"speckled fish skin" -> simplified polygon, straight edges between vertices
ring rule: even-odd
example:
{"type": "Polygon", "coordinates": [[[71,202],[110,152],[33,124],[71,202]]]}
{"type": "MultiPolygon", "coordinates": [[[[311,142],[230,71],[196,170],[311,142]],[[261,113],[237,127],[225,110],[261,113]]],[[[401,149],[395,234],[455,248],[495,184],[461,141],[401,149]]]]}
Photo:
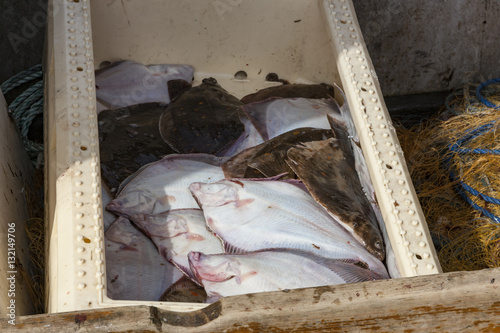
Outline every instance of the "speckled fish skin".
{"type": "Polygon", "coordinates": [[[397,266],[396,256],[388,237],[388,236],[384,220],[376,199],[374,186],[371,181],[366,163],[361,148],[356,144],[354,140],[351,140],[351,145],[353,149],[356,163],[356,170],[358,173],[359,178],[365,194],[369,201],[377,218],[379,228],[385,241],[385,263],[391,278],[398,278],[402,276],[397,266]]]}
{"type": "Polygon", "coordinates": [[[323,83],[319,84],[287,84],[265,88],[251,94],[247,95],[240,100],[244,103],[247,104],[268,99],[273,97],[290,98],[298,98],[317,99],[334,97],[334,89],[332,85],[323,83]]]}
{"type": "Polygon", "coordinates": [[[321,256],[336,259],[344,259],[364,262],[372,270],[381,276],[388,277],[387,272],[381,261],[367,251],[361,244],[303,189],[286,181],[266,180],[226,179],[211,184],[201,183],[194,183],[190,185],[190,190],[202,207],[208,227],[219,237],[223,240],[226,251],[235,253],[253,251],[272,248],[293,248],[308,251],[321,256]]]}
{"type": "Polygon", "coordinates": [[[221,241],[214,235],[207,230],[204,216],[201,209],[179,209],[170,211],[165,213],[153,215],[140,214],[133,217],[135,224],[148,235],[156,246],[161,256],[173,264],[194,281],[198,283],[195,278],[190,269],[187,255],[191,251],[202,251],[208,254],[224,253],[224,251],[221,241]]]}
{"type": "Polygon", "coordinates": [[[340,112],[340,108],[334,99],[316,99],[294,98],[285,99],[281,98],[271,98],[264,101],[247,104],[242,107],[244,111],[264,140],[269,140],[279,135],[298,128],[307,127],[326,129],[331,129],[326,117],[327,113],[343,122],[343,117],[340,112]]]}
{"type": "Polygon", "coordinates": [[[162,295],[171,285],[179,280],[183,275],[178,269],[160,256],[153,243],[141,232],[132,225],[127,219],[120,217],[106,230],[105,237],[107,281],[107,296],[116,300],[132,300],[157,301],[162,295]]]}
{"type": "Polygon", "coordinates": [[[106,209],[119,215],[130,218],[136,214],[159,214],[174,209],[199,208],[188,188],[189,184],[197,181],[212,182],[225,178],[220,166],[222,159],[211,155],[203,154],[189,154],[185,155],[173,154],[165,157],[159,161],[148,164],[143,167],[124,181],[116,198],[107,205],[106,209]]]}
{"type": "MultiPolygon", "coordinates": [[[[171,80],[180,79],[192,83],[194,70],[192,66],[186,65],[161,64],[157,65],[146,65],[133,61],[126,60],[114,62],[110,65],[95,71],[96,88],[96,99],[107,109],[123,107],[135,104],[153,102],[161,102],[166,104],[170,103],[170,99],[167,87],[167,82],[171,80]]],[[[103,110],[98,109],[98,113],[103,110]]]]}
{"type": "Polygon", "coordinates": [[[198,252],[189,252],[189,262],[194,273],[202,283],[208,296],[207,302],[212,302],[222,297],[242,294],[321,286],[366,281],[382,278],[375,273],[352,263],[338,260],[322,258],[307,252],[288,249],[261,251],[239,254],[230,254],[208,255],[198,252]]]}
{"type": "Polygon", "coordinates": [[[239,109],[243,104],[219,85],[214,78],[207,78],[202,80],[202,84],[185,91],[170,104],[160,117],[159,127],[162,138],[167,143],[178,153],[201,153],[214,154],[226,148],[244,132],[244,126],[240,120],[239,109]]]}
{"type": "Polygon", "coordinates": [[[310,141],[323,140],[333,136],[332,130],[309,128],[299,128],[280,135],[272,139],[254,147],[249,148],[232,157],[221,165],[227,178],[257,178],[272,177],[287,172],[289,178],[296,178],[294,173],[285,161],[288,149],[296,145],[297,143],[310,141]],[[256,170],[260,171],[257,174],[256,170]]]}
{"type": "Polygon", "coordinates": [[[350,142],[345,129],[342,124],[336,122],[333,129],[336,137],[321,141],[307,142],[290,149],[287,154],[287,161],[290,166],[304,183],[313,197],[367,249],[371,253],[381,260],[385,258],[384,244],[375,213],[364,192],[355,168],[355,161],[350,142]]]}
{"type": "Polygon", "coordinates": [[[114,194],[123,180],[146,164],[159,160],[164,156],[175,153],[162,139],[158,129],[159,117],[167,105],[160,103],[144,103],[116,109],[102,111],[98,116],[100,159],[100,164],[103,178],[114,194]]]}

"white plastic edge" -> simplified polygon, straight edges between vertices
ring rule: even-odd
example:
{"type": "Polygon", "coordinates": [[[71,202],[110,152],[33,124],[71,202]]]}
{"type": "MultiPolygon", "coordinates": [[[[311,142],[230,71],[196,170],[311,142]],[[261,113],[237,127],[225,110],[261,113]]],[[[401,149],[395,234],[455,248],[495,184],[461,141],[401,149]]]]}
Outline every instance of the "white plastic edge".
{"type": "Polygon", "coordinates": [[[324,9],[334,48],[335,59],[350,108],[376,194],[377,199],[383,215],[390,241],[396,255],[397,265],[403,277],[442,273],[442,271],[425,218],[412,183],[398,138],[386,107],[377,77],[362,35],[351,0],[323,0],[324,9]]]}
{"type": "Polygon", "coordinates": [[[105,296],[106,287],[104,238],[103,229],[97,117],[96,108],[93,51],[89,0],[50,0],[50,14],[47,34],[46,77],[46,109],[47,113],[46,136],[46,196],[48,225],[47,229],[48,251],[48,312],[61,312],[103,307],[135,305],[153,305],[176,311],[189,311],[205,307],[209,304],[127,301],[114,301],[105,296]]]}

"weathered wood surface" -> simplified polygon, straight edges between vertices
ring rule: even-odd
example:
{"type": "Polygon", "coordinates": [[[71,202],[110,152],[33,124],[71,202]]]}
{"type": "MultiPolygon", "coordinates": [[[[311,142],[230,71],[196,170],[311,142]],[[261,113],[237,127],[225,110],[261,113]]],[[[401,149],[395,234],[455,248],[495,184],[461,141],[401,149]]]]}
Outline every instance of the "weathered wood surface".
{"type": "Polygon", "coordinates": [[[359,331],[382,332],[500,332],[500,269],[490,269],[472,272],[458,272],[436,275],[296,290],[228,297],[201,310],[187,313],[172,312],[146,306],[132,306],[43,315],[27,316],[16,318],[16,325],[11,327],[4,318],[0,323],[0,332],[195,332],[273,332],[336,331],[355,332],[359,331]]]}

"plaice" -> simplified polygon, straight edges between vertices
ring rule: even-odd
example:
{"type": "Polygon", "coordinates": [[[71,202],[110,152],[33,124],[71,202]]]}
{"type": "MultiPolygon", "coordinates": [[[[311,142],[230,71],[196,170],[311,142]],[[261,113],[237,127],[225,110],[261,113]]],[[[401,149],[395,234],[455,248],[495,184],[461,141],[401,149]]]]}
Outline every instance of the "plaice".
{"type": "Polygon", "coordinates": [[[330,117],[330,121],[336,137],[320,141],[306,142],[288,150],[287,161],[289,165],[304,183],[313,197],[371,253],[381,260],[385,259],[385,251],[383,239],[379,228],[377,218],[369,201],[366,196],[355,168],[355,157],[345,127],[335,119],[330,117]]]}
{"type": "Polygon", "coordinates": [[[178,269],[160,256],[153,243],[141,232],[132,225],[127,219],[120,217],[108,228],[105,234],[106,238],[105,243],[106,250],[107,292],[108,297],[117,300],[134,300],[157,301],[165,291],[174,283],[180,279],[183,275],[178,269]]]}
{"type": "Polygon", "coordinates": [[[367,281],[382,278],[375,273],[365,268],[360,267],[351,261],[344,261],[320,257],[307,252],[290,249],[259,251],[240,254],[228,254],[208,255],[198,252],[189,252],[189,261],[193,271],[204,287],[208,297],[206,302],[212,302],[221,297],[241,294],[282,290],[367,281]]]}
{"type": "Polygon", "coordinates": [[[294,147],[297,143],[318,140],[322,140],[333,136],[332,131],[327,129],[305,128],[298,128],[285,133],[271,139],[254,147],[249,148],[232,157],[221,165],[227,178],[245,178],[272,177],[284,173],[288,173],[287,178],[296,178],[294,173],[286,163],[286,154],[289,148],[294,147]]]}
{"type": "Polygon", "coordinates": [[[201,84],[185,91],[169,104],[168,108],[162,113],[159,123],[159,130],[164,141],[169,144],[172,149],[179,153],[201,153],[214,154],[226,148],[244,132],[244,126],[240,120],[239,109],[243,103],[220,86],[214,78],[205,78],[201,84]]]}
{"type": "Polygon", "coordinates": [[[96,96],[98,103],[98,112],[106,109],[123,107],[135,104],[153,102],[162,102],[167,104],[171,101],[168,93],[167,82],[171,80],[180,79],[184,80],[190,84],[192,82],[194,70],[192,66],[171,64],[145,65],[134,61],[126,60],[114,62],[110,65],[95,71],[96,88],[96,96]]]}
{"type": "Polygon", "coordinates": [[[328,258],[360,261],[366,263],[368,267],[381,276],[388,277],[386,270],[381,261],[371,254],[342,226],[302,188],[286,181],[233,179],[219,181],[211,184],[203,183],[194,183],[190,185],[190,190],[202,207],[208,227],[225,242],[226,252],[246,252],[272,248],[293,248],[308,251],[328,258]]]}
{"type": "Polygon", "coordinates": [[[211,155],[203,154],[188,154],[184,155],[174,154],[169,155],[158,161],[146,165],[123,182],[116,198],[107,205],[106,209],[115,213],[129,218],[136,214],[159,214],[173,209],[200,208],[187,188],[191,183],[197,181],[212,182],[225,178],[220,166],[222,159],[211,155]]]}

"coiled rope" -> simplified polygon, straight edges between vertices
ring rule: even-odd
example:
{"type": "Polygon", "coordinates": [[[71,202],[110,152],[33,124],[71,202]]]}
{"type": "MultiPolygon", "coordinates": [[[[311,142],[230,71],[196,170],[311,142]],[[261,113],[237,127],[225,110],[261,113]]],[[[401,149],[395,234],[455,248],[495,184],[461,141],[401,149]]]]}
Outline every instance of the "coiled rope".
{"type": "Polygon", "coordinates": [[[26,83],[37,80],[35,83],[25,90],[9,104],[9,112],[13,117],[20,131],[23,142],[30,158],[35,167],[38,168],[43,164],[43,144],[38,143],[28,139],[28,134],[30,126],[36,116],[43,113],[43,78],[42,65],[39,64],[32,67],[15,75],[0,85],[0,87],[4,95],[12,90],[26,83]]]}

